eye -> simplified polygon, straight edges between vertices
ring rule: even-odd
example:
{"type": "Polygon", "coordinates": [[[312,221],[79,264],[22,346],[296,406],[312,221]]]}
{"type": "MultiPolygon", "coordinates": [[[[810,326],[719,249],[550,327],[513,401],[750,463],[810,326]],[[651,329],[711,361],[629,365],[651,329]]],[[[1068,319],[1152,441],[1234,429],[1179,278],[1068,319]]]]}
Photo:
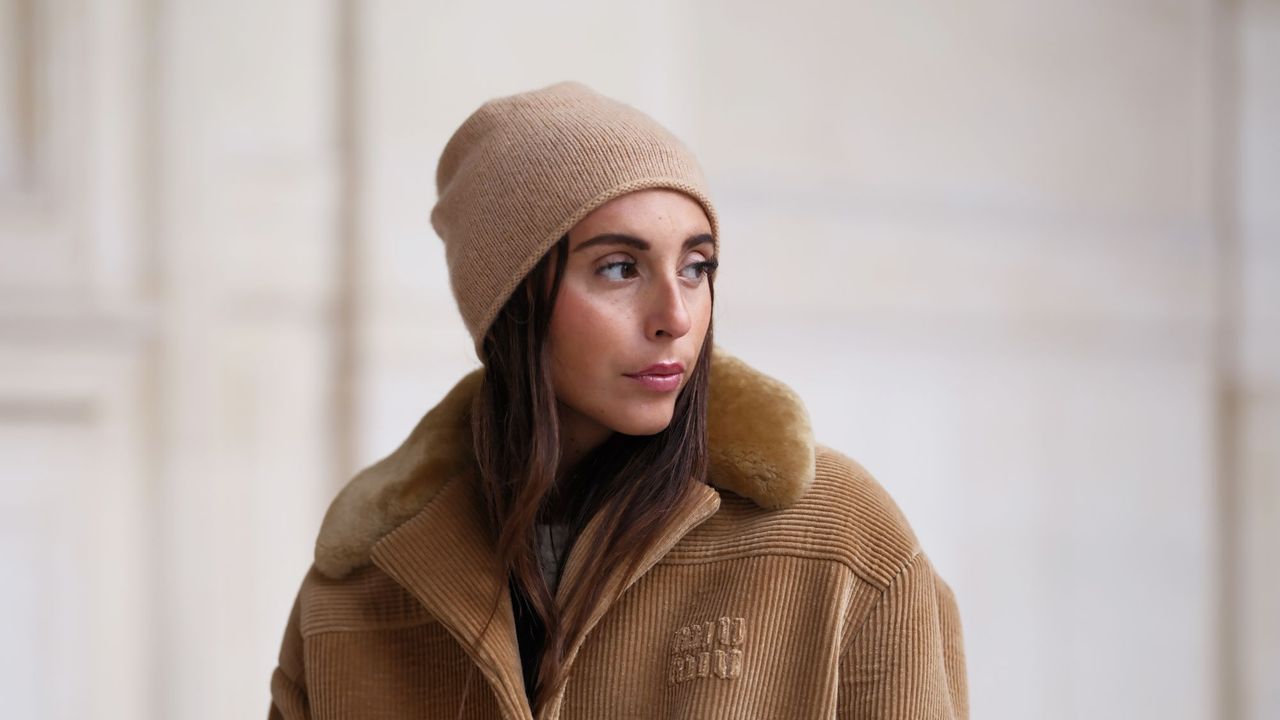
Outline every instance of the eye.
{"type": "Polygon", "coordinates": [[[618,280],[625,279],[625,277],[619,277],[612,275],[609,271],[620,268],[624,269],[628,272],[633,273],[636,263],[631,261],[616,261],[601,266],[596,272],[610,279],[618,280]]]}
{"type": "Polygon", "coordinates": [[[692,267],[695,271],[695,279],[701,279],[701,277],[714,272],[718,266],[718,260],[714,258],[708,260],[692,263],[684,268],[687,270],[692,267]]]}

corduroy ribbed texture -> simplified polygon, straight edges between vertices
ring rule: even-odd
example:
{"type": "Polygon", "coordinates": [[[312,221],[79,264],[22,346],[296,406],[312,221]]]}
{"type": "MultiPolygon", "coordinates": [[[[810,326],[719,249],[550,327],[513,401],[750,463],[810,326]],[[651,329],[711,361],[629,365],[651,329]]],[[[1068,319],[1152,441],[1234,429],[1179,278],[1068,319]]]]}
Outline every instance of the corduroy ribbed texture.
{"type": "MultiPolygon", "coordinates": [[[[735,494],[702,486],[702,499],[669,518],[662,544],[631,578],[613,577],[626,590],[612,606],[602,608],[589,632],[573,646],[568,684],[539,720],[617,718],[805,718],[942,720],[969,717],[960,615],[951,589],[934,570],[898,507],[874,478],[856,461],[818,444],[814,484],[795,505],[770,512],[735,494]]],[[[480,600],[499,586],[486,576],[493,551],[476,533],[482,510],[474,483],[454,479],[422,511],[376,546],[372,564],[336,581],[311,570],[302,583],[271,682],[273,719],[400,718],[454,718],[471,672],[465,718],[532,718],[522,684],[510,603],[506,603],[475,656],[463,650],[487,613],[480,600]]],[[[574,545],[562,582],[571,583],[586,551],[574,545]]]]}
{"type": "Polygon", "coordinates": [[[468,116],[447,142],[436,168],[437,200],[430,214],[431,224],[444,242],[452,292],[481,360],[483,336],[510,294],[551,246],[589,212],[619,195],[647,188],[667,188],[682,191],[701,203],[710,223],[715,247],[719,249],[719,225],[702,169],[686,145],[662,125],[634,107],[601,94],[581,82],[565,81],[522,93],[491,99],[468,116]]]}

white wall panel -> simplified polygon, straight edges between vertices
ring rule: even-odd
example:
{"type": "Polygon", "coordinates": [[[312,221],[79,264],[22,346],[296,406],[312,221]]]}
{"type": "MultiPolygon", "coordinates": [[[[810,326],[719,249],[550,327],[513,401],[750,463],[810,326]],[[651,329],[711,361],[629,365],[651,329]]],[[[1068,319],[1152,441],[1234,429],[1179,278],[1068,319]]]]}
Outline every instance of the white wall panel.
{"type": "Polygon", "coordinates": [[[160,239],[161,357],[157,385],[159,436],[166,451],[161,460],[164,551],[157,569],[162,578],[159,657],[167,659],[158,682],[160,716],[190,719],[265,716],[269,686],[288,611],[311,556],[315,533],[335,479],[334,375],[337,266],[336,7],[302,2],[182,2],[166,4],[156,17],[157,147],[157,231],[160,239]]]}
{"type": "Polygon", "coordinates": [[[6,712],[15,717],[61,718],[133,718],[149,716],[153,680],[150,676],[154,602],[146,459],[145,359],[126,343],[11,343],[0,350],[0,455],[6,459],[0,503],[0,572],[7,580],[0,601],[1,633],[6,639],[0,651],[6,712]]]}

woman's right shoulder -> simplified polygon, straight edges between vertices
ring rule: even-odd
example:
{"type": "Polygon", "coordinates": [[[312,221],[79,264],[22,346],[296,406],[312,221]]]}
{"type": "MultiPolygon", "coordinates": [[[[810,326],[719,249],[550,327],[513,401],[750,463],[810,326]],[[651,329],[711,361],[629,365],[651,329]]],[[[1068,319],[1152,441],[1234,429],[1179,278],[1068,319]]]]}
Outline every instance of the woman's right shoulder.
{"type": "Polygon", "coordinates": [[[423,414],[406,438],[392,452],[359,471],[334,497],[325,513],[315,543],[314,566],[322,575],[337,579],[369,564],[372,548],[382,539],[419,512],[454,479],[476,471],[468,411],[482,379],[482,370],[474,370],[459,380],[445,396],[423,414]]]}

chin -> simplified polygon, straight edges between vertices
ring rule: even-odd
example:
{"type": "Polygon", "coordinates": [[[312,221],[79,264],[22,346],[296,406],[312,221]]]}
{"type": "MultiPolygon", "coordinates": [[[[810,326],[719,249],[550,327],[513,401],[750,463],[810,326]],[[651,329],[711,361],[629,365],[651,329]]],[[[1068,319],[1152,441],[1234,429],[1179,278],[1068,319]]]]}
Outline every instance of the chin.
{"type": "Polygon", "coordinates": [[[670,425],[673,415],[671,407],[659,412],[645,413],[625,417],[612,428],[617,432],[627,435],[642,436],[653,435],[663,431],[670,425]]]}

